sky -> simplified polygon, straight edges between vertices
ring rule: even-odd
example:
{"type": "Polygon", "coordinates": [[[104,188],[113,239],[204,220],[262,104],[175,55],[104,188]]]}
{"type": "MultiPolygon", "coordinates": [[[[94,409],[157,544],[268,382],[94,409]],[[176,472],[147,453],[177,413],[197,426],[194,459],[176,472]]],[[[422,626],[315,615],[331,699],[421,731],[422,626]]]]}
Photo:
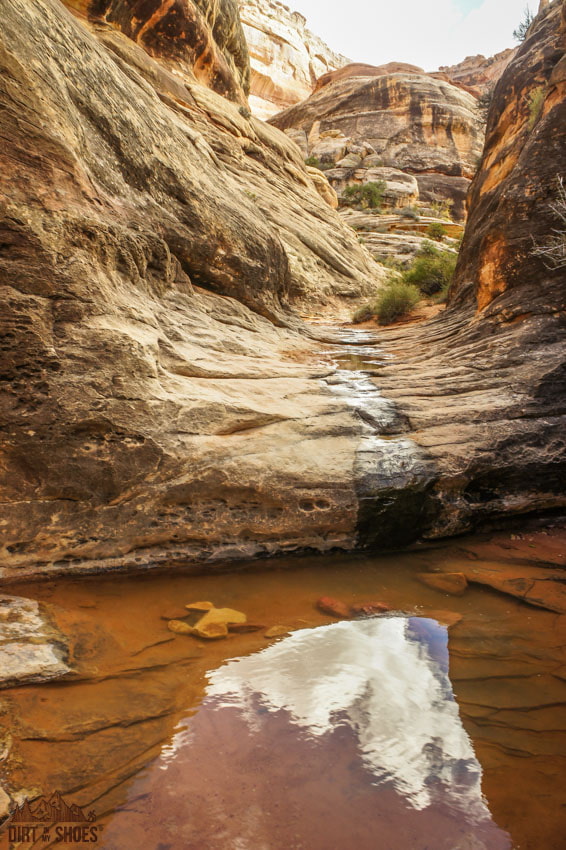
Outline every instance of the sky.
{"type": "Polygon", "coordinates": [[[450,65],[462,61],[466,56],[480,54],[490,56],[515,44],[512,33],[522,19],[527,4],[533,13],[538,10],[538,0],[346,0],[282,0],[294,11],[298,11],[305,15],[309,29],[326,41],[329,47],[353,60],[377,65],[392,61],[402,61],[417,65],[428,71],[437,70],[440,65],[450,65]]]}

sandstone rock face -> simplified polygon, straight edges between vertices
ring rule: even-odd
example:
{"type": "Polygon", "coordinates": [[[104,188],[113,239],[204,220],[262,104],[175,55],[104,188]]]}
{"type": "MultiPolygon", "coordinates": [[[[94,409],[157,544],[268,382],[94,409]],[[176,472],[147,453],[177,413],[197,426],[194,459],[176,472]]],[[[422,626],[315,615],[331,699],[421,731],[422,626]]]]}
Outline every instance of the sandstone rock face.
{"type": "Polygon", "coordinates": [[[250,105],[255,115],[265,119],[285,108],[309,97],[318,77],[349,62],[346,58],[333,52],[323,41],[307,29],[305,17],[279,2],[252,0],[239,0],[240,15],[250,54],[251,69],[250,105]]]}
{"type": "Polygon", "coordinates": [[[313,92],[317,92],[325,86],[337,82],[354,77],[377,77],[390,74],[416,74],[421,75],[425,73],[423,69],[417,66],[406,63],[391,62],[379,66],[375,66],[364,63],[350,63],[334,71],[330,71],[323,75],[317,80],[313,92]]]}
{"type": "Polygon", "coordinates": [[[410,417],[414,439],[435,458],[438,477],[434,486],[440,502],[453,508],[447,527],[472,521],[472,515],[495,516],[507,512],[535,511],[563,505],[566,474],[565,348],[564,316],[566,293],[564,269],[546,267],[541,257],[533,253],[533,239],[542,244],[559,225],[551,205],[556,201],[556,175],[566,172],[564,128],[566,124],[566,2],[554,2],[537,17],[527,38],[497,84],[489,115],[484,156],[470,194],[470,212],[448,308],[441,318],[404,334],[391,332],[387,350],[406,354],[402,369],[385,368],[380,376],[380,390],[397,403],[399,412],[410,417]],[[544,93],[534,111],[532,93],[538,89],[544,93]]]}
{"type": "Polygon", "coordinates": [[[314,94],[304,102],[281,112],[269,121],[284,130],[303,131],[307,137],[309,154],[341,170],[326,174],[339,193],[346,184],[370,182],[376,179],[370,170],[383,167],[405,172],[417,179],[422,175],[425,200],[433,194],[440,199],[447,199],[453,204],[458,218],[463,215],[466,190],[474,173],[483,143],[483,129],[474,97],[451,84],[419,72],[389,73],[380,68],[370,69],[366,66],[351,65],[324,76],[314,94]],[[347,153],[355,154],[346,161],[340,162],[347,153]]]}
{"type": "Polygon", "coordinates": [[[467,57],[461,62],[453,66],[441,66],[437,75],[446,79],[454,84],[462,87],[478,96],[492,89],[509,63],[517,53],[518,48],[509,48],[489,58],[479,55],[467,57]]]}
{"type": "Polygon", "coordinates": [[[209,3],[200,3],[196,0],[151,0],[144,2],[137,0],[68,0],[65,5],[100,26],[107,25],[117,28],[150,54],[205,84],[219,93],[244,103],[249,89],[249,59],[246,41],[238,15],[237,0],[219,0],[209,3]]]}

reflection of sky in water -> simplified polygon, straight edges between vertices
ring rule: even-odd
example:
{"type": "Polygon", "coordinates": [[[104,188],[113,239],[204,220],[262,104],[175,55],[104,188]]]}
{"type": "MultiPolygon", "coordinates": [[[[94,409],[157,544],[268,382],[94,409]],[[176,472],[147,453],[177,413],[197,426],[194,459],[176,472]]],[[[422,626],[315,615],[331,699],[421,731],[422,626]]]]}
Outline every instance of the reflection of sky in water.
{"type": "Polygon", "coordinates": [[[340,623],[298,632],[256,654],[229,662],[210,674],[207,695],[220,701],[220,705],[238,706],[252,729],[258,723],[257,700],[270,711],[285,710],[302,732],[318,737],[331,732],[340,724],[346,724],[354,731],[365,767],[373,774],[374,782],[391,784],[414,809],[424,809],[439,799],[464,812],[468,822],[490,819],[490,815],[481,795],[481,767],[474,754],[471,742],[462,725],[448,676],[447,630],[434,621],[416,618],[387,617],[340,623]]]}

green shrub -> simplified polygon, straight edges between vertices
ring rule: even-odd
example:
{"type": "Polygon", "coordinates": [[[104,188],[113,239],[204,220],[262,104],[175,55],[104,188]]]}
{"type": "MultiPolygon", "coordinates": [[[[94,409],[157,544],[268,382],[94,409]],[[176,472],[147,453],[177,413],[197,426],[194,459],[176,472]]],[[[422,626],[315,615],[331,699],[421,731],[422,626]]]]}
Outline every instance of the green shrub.
{"type": "Polygon", "coordinates": [[[305,160],[305,164],[308,166],[314,167],[319,169],[321,168],[321,164],[318,158],[312,155],[309,155],[305,160]]]}
{"type": "Polygon", "coordinates": [[[425,240],[422,244],[416,256],[438,256],[440,252],[438,246],[434,245],[432,241],[425,240]]]}
{"type": "Polygon", "coordinates": [[[392,281],[382,291],[373,307],[373,311],[377,317],[379,324],[384,325],[388,324],[408,314],[413,309],[420,299],[419,293],[416,287],[403,281],[392,281]]]}
{"type": "Polygon", "coordinates": [[[427,236],[436,241],[440,241],[447,235],[447,231],[445,227],[441,223],[437,222],[433,222],[428,225],[427,230],[427,236]]]}
{"type": "Polygon", "coordinates": [[[429,242],[425,242],[417,254],[409,270],[404,273],[403,278],[405,283],[416,286],[420,292],[426,295],[433,295],[440,292],[444,288],[449,286],[453,276],[458,256],[453,252],[441,250],[429,242]]]}
{"type": "Polygon", "coordinates": [[[532,130],[538,121],[540,117],[544,104],[545,98],[545,91],[544,87],[540,86],[530,92],[528,101],[529,113],[528,129],[532,130]]]}
{"type": "Polygon", "coordinates": [[[413,206],[408,206],[403,208],[399,211],[399,215],[404,218],[413,219],[418,221],[420,218],[419,212],[417,208],[413,206]]]}
{"type": "Polygon", "coordinates": [[[401,262],[397,260],[393,257],[384,255],[381,255],[374,258],[380,263],[380,264],[393,271],[399,272],[398,271],[402,270],[403,266],[401,262]]]}
{"type": "Polygon", "coordinates": [[[358,206],[362,208],[380,209],[386,187],[383,181],[377,182],[369,182],[362,185],[351,185],[346,187],[343,194],[343,203],[348,206],[358,206]]]}
{"type": "Polygon", "coordinates": [[[373,317],[373,310],[369,304],[365,304],[359,308],[355,311],[352,317],[352,323],[360,323],[368,320],[373,317]]]}
{"type": "Polygon", "coordinates": [[[251,118],[252,114],[249,109],[244,106],[240,106],[238,110],[240,115],[249,120],[251,118]]]}

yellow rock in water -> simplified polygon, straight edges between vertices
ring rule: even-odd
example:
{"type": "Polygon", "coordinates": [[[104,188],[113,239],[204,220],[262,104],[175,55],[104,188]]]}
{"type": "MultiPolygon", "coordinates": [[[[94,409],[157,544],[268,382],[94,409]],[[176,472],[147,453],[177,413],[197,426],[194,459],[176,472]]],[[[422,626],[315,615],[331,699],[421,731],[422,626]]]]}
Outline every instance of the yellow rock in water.
{"type": "Polygon", "coordinates": [[[248,620],[245,614],[236,610],[228,608],[212,608],[196,623],[195,628],[199,629],[206,625],[214,623],[223,625],[244,623],[248,620]]]}
{"type": "Polygon", "coordinates": [[[199,601],[191,603],[185,605],[185,608],[192,611],[207,611],[215,607],[214,606],[213,603],[208,601],[199,601]]]}
{"type": "Polygon", "coordinates": [[[228,630],[226,624],[209,622],[202,625],[198,624],[194,627],[193,632],[194,635],[208,640],[224,638],[228,636],[228,630]]]}
{"type": "Polygon", "coordinates": [[[181,620],[172,619],[168,621],[168,628],[173,632],[180,634],[192,634],[194,631],[193,627],[186,623],[181,620]]]}

